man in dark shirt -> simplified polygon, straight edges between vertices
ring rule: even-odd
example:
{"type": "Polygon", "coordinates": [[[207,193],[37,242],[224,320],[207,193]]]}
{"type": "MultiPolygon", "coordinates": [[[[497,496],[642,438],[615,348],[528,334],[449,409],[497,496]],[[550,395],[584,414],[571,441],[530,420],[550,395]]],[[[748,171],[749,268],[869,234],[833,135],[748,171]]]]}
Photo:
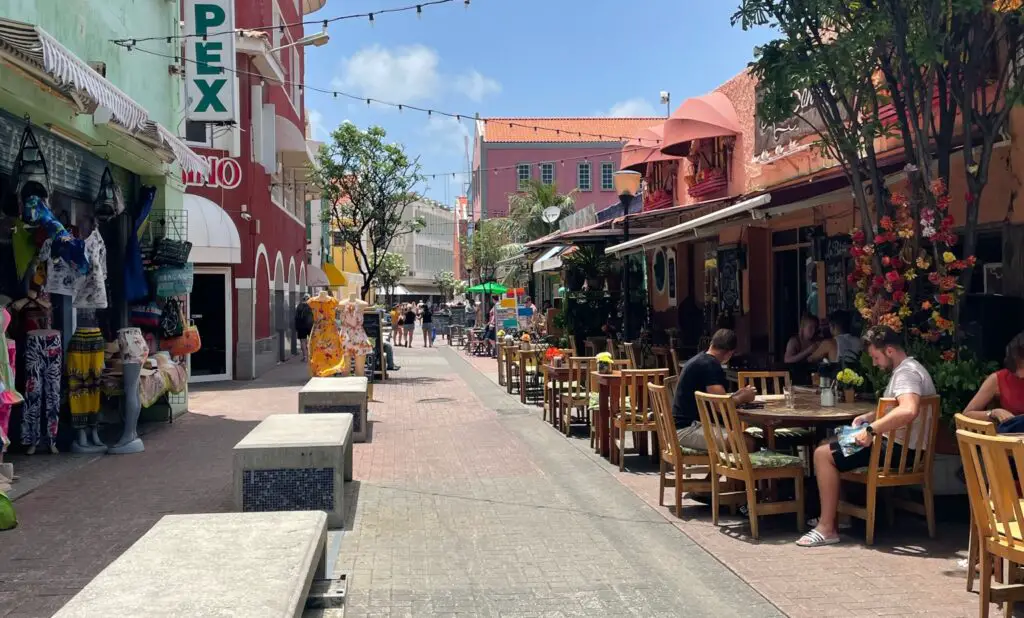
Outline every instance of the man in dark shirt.
{"type": "MultiPolygon", "coordinates": [[[[673,414],[677,431],[677,436],[682,447],[703,451],[707,451],[707,444],[699,416],[694,393],[699,391],[711,394],[726,395],[727,380],[722,365],[727,363],[734,354],[737,343],[736,335],[732,330],[720,329],[713,335],[710,347],[706,352],[701,352],[686,362],[682,367],[673,405],[673,414]]],[[[731,395],[737,403],[752,402],[757,392],[752,387],[748,386],[731,395]]],[[[748,448],[753,448],[754,444],[752,439],[748,439],[748,448]]]]}

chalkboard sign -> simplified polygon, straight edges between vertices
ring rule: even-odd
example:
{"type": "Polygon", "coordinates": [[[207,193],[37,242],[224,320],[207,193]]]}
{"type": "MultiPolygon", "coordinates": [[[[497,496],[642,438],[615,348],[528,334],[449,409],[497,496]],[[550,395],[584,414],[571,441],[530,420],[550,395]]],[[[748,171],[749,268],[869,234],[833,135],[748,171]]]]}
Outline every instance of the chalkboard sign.
{"type": "Polygon", "coordinates": [[[741,312],[742,307],[741,286],[741,248],[736,248],[719,250],[718,255],[719,295],[719,306],[722,311],[730,311],[737,314],[741,312]]]}
{"type": "Polygon", "coordinates": [[[467,313],[464,307],[457,306],[452,308],[450,317],[451,325],[458,326],[465,326],[467,319],[467,313]]]}
{"type": "Polygon", "coordinates": [[[851,241],[849,236],[833,236],[825,239],[821,253],[821,257],[825,265],[825,288],[826,316],[836,311],[849,309],[851,305],[847,277],[849,269],[851,241]]]}
{"type": "Polygon", "coordinates": [[[382,364],[378,360],[385,358],[383,347],[383,338],[381,335],[381,322],[382,316],[381,312],[374,310],[370,310],[363,313],[363,327],[366,334],[373,342],[374,350],[372,354],[373,358],[372,366],[368,358],[366,373],[367,378],[372,382],[374,376],[380,375],[382,379],[385,377],[381,370],[382,364]]]}
{"type": "Polygon", "coordinates": [[[446,313],[437,313],[433,315],[433,324],[435,329],[438,334],[446,334],[451,323],[451,316],[446,313]]]}
{"type": "Polygon", "coordinates": [[[376,311],[368,311],[363,314],[363,327],[368,337],[379,340],[381,331],[381,314],[376,311]]]}

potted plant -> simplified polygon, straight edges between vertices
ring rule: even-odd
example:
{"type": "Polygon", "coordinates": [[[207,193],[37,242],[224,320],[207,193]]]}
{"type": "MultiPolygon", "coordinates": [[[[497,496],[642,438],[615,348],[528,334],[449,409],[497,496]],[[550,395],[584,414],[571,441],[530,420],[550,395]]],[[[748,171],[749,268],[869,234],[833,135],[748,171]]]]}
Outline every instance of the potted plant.
{"type": "Polygon", "coordinates": [[[585,278],[589,290],[594,291],[602,289],[602,281],[609,269],[610,260],[597,245],[585,245],[579,247],[574,251],[563,258],[563,262],[568,268],[570,272],[575,271],[578,275],[582,274],[585,278]]]}
{"type": "Polygon", "coordinates": [[[854,403],[855,397],[856,389],[862,386],[865,382],[864,378],[851,369],[847,368],[840,371],[836,376],[837,382],[842,386],[844,403],[854,403]]]}
{"type": "Polygon", "coordinates": [[[562,367],[563,356],[559,348],[552,346],[545,351],[545,361],[549,364],[555,367],[562,367]]]}
{"type": "Polygon", "coordinates": [[[601,352],[596,355],[595,358],[598,370],[598,373],[604,374],[608,374],[612,373],[612,369],[613,359],[610,353],[606,352],[601,352]]]}
{"type": "Polygon", "coordinates": [[[521,344],[521,349],[526,350],[530,349],[531,340],[531,336],[527,333],[523,333],[520,338],[521,344]]]}

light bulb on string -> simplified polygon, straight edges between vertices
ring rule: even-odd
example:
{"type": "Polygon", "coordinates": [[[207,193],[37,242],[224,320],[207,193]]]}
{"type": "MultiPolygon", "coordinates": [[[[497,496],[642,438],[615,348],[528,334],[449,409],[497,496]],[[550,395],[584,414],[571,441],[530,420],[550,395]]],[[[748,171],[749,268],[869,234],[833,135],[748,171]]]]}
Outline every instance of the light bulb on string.
{"type": "Polygon", "coordinates": [[[420,5],[416,5],[416,16],[418,20],[423,18],[422,17],[422,6],[420,5]]]}
{"type": "Polygon", "coordinates": [[[372,12],[368,14],[369,22],[371,26],[371,28],[374,24],[374,15],[372,12]]]}

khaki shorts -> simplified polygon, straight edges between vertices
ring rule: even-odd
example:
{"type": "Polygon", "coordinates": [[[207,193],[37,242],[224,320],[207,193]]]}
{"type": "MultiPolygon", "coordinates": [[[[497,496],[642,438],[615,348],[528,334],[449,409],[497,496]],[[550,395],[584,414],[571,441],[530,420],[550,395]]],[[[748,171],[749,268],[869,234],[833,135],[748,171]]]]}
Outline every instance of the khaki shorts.
{"type": "MultiPolygon", "coordinates": [[[[684,448],[688,448],[700,451],[707,451],[707,442],[705,436],[704,429],[700,422],[693,422],[690,426],[677,430],[677,436],[680,446],[684,448]]],[[[720,430],[721,438],[723,445],[726,439],[726,433],[720,430]]]]}

